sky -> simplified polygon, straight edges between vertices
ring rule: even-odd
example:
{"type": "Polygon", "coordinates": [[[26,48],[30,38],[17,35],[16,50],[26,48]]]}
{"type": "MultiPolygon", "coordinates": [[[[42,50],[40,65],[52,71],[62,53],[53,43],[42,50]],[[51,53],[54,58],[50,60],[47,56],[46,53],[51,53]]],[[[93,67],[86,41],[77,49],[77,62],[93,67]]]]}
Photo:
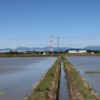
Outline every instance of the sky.
{"type": "Polygon", "coordinates": [[[53,47],[57,47],[57,37],[59,37],[59,46],[62,47],[78,47],[80,48],[88,46],[100,46],[99,39],[100,41],[100,0],[0,0],[0,48],[8,48],[24,47],[43,47],[50,46],[50,36],[52,33],[53,39],[53,47]]]}

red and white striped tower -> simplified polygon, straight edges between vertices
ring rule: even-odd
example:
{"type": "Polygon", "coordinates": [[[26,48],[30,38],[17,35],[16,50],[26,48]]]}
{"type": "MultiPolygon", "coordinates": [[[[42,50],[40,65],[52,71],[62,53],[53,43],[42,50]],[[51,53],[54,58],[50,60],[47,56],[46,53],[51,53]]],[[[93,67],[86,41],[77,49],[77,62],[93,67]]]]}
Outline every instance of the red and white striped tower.
{"type": "Polygon", "coordinates": [[[52,35],[50,35],[50,51],[54,52],[53,51],[53,47],[52,42],[52,35]]]}
{"type": "Polygon", "coordinates": [[[52,35],[50,35],[50,50],[52,54],[51,61],[51,66],[53,63],[53,50],[52,39],[52,35]]]}

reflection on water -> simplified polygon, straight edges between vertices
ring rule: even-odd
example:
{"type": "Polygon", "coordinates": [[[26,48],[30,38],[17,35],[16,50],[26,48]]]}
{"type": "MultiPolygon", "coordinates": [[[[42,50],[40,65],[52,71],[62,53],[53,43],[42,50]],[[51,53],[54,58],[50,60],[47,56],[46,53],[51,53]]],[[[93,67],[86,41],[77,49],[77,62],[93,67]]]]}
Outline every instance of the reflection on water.
{"type": "Polygon", "coordinates": [[[74,66],[80,73],[87,81],[93,88],[95,92],[97,92],[100,96],[100,73],[85,74],[84,70],[85,71],[98,71],[99,70],[100,72],[100,57],[67,57],[67,58],[74,66]]]}
{"type": "Polygon", "coordinates": [[[59,94],[58,100],[69,100],[69,95],[67,85],[67,81],[65,77],[65,73],[63,67],[63,61],[61,64],[61,72],[60,81],[59,94]]]}
{"type": "MultiPolygon", "coordinates": [[[[2,95],[0,95],[0,100],[24,100],[26,96],[29,96],[27,95],[31,92],[33,85],[34,84],[35,84],[39,81],[43,74],[47,71],[51,64],[51,57],[24,57],[22,58],[0,58],[0,92],[5,91],[7,91],[2,95]]],[[[53,58],[54,62],[57,58],[53,58]]]]}
{"type": "Polygon", "coordinates": [[[51,57],[51,65],[53,65],[53,57],[51,57]]]}

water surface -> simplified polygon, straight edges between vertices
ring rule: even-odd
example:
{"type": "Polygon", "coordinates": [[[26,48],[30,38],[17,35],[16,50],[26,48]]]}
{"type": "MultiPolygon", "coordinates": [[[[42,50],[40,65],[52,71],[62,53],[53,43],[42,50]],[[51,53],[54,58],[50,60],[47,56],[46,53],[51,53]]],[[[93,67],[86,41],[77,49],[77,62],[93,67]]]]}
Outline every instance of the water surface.
{"type": "Polygon", "coordinates": [[[100,57],[67,57],[67,58],[74,66],[79,72],[86,80],[92,87],[96,93],[97,92],[100,96],[100,73],[85,74],[84,70],[85,71],[100,71],[100,57]]]}
{"type": "MultiPolygon", "coordinates": [[[[0,92],[3,91],[8,91],[2,95],[0,95],[0,100],[24,100],[27,95],[28,97],[28,95],[31,91],[33,87],[33,84],[36,84],[41,78],[44,73],[48,70],[51,65],[51,59],[52,61],[51,57],[20,57],[22,58],[18,57],[20,58],[0,58],[0,92]]],[[[53,62],[54,61],[58,58],[53,58],[53,62]]]]}
{"type": "Polygon", "coordinates": [[[67,81],[65,77],[65,73],[63,67],[63,61],[61,64],[61,73],[60,80],[59,93],[58,100],[69,100],[69,94],[67,86],[67,81]]]}

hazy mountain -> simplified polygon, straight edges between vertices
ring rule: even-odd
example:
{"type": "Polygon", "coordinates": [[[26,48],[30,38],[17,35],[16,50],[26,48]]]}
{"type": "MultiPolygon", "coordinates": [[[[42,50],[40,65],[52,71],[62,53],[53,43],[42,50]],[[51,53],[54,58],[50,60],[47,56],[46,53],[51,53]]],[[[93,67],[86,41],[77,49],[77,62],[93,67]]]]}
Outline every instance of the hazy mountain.
{"type": "MultiPolygon", "coordinates": [[[[50,47],[39,48],[39,47],[30,48],[26,47],[19,47],[18,50],[44,50],[49,51],[50,49],[50,47]]],[[[64,51],[68,49],[71,49],[71,47],[59,47],[59,51],[62,50],[64,51]]],[[[58,50],[58,47],[53,47],[53,50],[56,51],[58,50]]]]}
{"type": "MultiPolygon", "coordinates": [[[[50,47],[46,47],[42,48],[36,47],[31,48],[27,47],[18,47],[18,52],[19,51],[28,50],[44,50],[49,51],[50,49],[50,47]]],[[[71,47],[59,47],[59,51],[62,50],[64,51],[68,49],[71,49],[71,47]]],[[[17,49],[7,48],[3,49],[0,49],[0,51],[4,51],[17,50],[17,49]]],[[[53,50],[56,51],[58,50],[58,47],[53,47],[53,50]]]]}
{"type": "MultiPolygon", "coordinates": [[[[27,47],[18,47],[19,52],[20,51],[27,50],[50,50],[50,47],[46,47],[42,48],[36,47],[31,48],[27,47]]],[[[88,46],[82,49],[87,49],[94,50],[92,49],[96,50],[100,50],[100,46],[88,46]]],[[[59,47],[59,51],[63,50],[64,51],[68,49],[75,49],[75,48],[69,47],[59,47]]],[[[4,48],[6,49],[0,49],[0,51],[6,51],[15,50],[17,49],[8,48],[4,48]]],[[[53,50],[56,51],[58,50],[58,47],[53,47],[53,50]]],[[[81,49],[79,48],[77,48],[77,49],[81,49]]]]}
{"type": "Polygon", "coordinates": [[[85,47],[85,49],[96,50],[100,50],[100,46],[89,46],[85,47]]]}

